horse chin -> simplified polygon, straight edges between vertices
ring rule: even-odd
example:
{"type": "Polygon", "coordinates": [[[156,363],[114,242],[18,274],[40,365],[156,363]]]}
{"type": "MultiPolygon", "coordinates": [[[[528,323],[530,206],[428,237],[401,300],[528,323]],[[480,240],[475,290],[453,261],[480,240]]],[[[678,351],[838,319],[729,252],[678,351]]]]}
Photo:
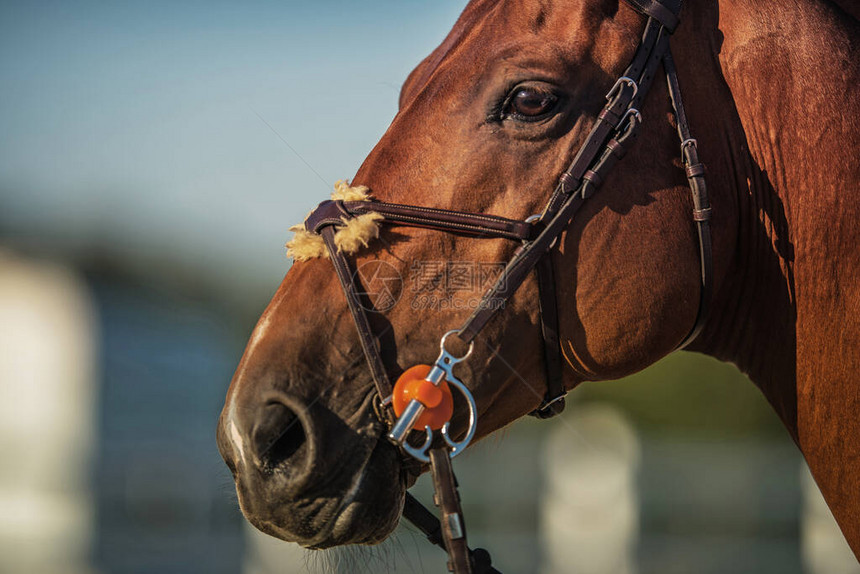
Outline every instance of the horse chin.
{"type": "Polygon", "coordinates": [[[374,545],[384,541],[395,529],[401,516],[406,486],[396,449],[384,440],[379,440],[350,477],[345,479],[342,491],[335,495],[330,494],[323,496],[313,493],[283,501],[270,507],[264,516],[241,505],[247,519],[258,529],[268,534],[289,542],[294,542],[306,548],[315,550],[350,544],[374,545]]]}
{"type": "Polygon", "coordinates": [[[299,544],[312,549],[320,549],[349,544],[371,545],[381,543],[393,532],[399,522],[402,511],[406,487],[401,477],[400,464],[393,446],[381,440],[363,467],[353,477],[352,484],[343,498],[338,501],[338,511],[329,525],[328,532],[324,530],[314,540],[299,544]]]}

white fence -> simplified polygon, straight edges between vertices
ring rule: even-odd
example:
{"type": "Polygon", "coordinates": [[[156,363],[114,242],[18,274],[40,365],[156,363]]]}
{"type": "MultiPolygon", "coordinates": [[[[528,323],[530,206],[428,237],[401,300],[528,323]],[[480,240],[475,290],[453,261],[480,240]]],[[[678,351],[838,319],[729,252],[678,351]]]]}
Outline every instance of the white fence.
{"type": "Polygon", "coordinates": [[[0,571],[13,573],[80,574],[91,572],[90,559],[94,513],[90,488],[92,446],[94,437],[95,373],[94,362],[95,350],[92,306],[86,286],[70,271],[54,265],[29,263],[0,250],[0,462],[0,571]]]}

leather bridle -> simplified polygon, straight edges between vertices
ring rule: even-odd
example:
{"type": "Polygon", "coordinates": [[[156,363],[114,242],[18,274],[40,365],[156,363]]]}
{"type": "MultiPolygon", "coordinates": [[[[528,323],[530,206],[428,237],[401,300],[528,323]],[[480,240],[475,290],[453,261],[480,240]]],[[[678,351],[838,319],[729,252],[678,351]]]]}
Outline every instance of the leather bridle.
{"type": "MultiPolygon", "coordinates": [[[[707,318],[713,283],[710,225],[711,210],[704,178],[705,168],[699,161],[696,140],[691,137],[668,41],[679,21],[680,0],[627,0],[634,8],[649,17],[638,48],[629,66],[607,94],[607,101],[585,141],[560,179],[541,214],[523,221],[490,215],[376,201],[324,201],[305,220],[305,230],[322,236],[347,300],[380,401],[378,413],[382,422],[389,427],[389,436],[406,452],[416,455],[404,439],[417,418],[403,413],[396,422],[389,408],[392,386],[368,320],[353,263],[336,247],[335,232],[348,220],[367,213],[379,214],[384,225],[420,227],[479,238],[502,238],[522,242],[496,281],[484,295],[473,314],[455,331],[459,339],[470,346],[490,320],[502,309],[534,269],[537,275],[547,389],[540,406],[530,414],[546,419],[563,411],[564,393],[558,314],[551,253],[557,240],[586,200],[598,191],[607,175],[634,142],[643,118],[639,109],[661,63],[665,71],[693,205],[692,218],[696,228],[701,267],[701,283],[699,307],[694,324],[678,348],[686,347],[701,331],[707,318]]],[[[490,564],[489,554],[482,550],[468,550],[448,449],[445,445],[429,449],[432,436],[428,426],[427,457],[419,460],[430,461],[443,518],[441,522],[408,493],[403,515],[419,527],[431,541],[448,550],[450,572],[497,573],[490,564]]],[[[458,383],[451,370],[453,363],[465,358],[454,358],[445,350],[443,338],[442,353],[436,365],[435,385],[442,378],[458,383]]],[[[455,452],[464,448],[475,429],[472,420],[466,441],[455,443],[444,437],[455,452]]],[[[462,393],[474,404],[469,392],[460,382],[462,393]]]]}

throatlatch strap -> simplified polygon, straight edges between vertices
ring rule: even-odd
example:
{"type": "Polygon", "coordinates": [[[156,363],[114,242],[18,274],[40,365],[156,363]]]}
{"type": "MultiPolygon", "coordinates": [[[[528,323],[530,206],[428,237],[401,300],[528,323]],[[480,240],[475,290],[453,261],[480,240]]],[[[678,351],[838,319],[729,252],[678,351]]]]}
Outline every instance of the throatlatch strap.
{"type": "Polygon", "coordinates": [[[663,59],[663,65],[666,75],[669,93],[676,119],[679,138],[681,142],[681,150],[685,164],[687,177],[691,192],[693,204],[693,219],[696,225],[701,269],[701,284],[699,306],[694,324],[689,333],[678,346],[676,350],[683,349],[701,333],[708,316],[713,289],[713,276],[712,243],[709,222],[711,215],[710,203],[704,176],[705,172],[704,166],[699,160],[696,140],[692,138],[682,99],[675,66],[671,53],[668,49],[663,59]]]}
{"type": "Polygon", "coordinates": [[[559,336],[559,320],[552,257],[551,252],[547,252],[538,262],[536,267],[538,283],[541,331],[544,343],[544,361],[546,372],[546,393],[540,406],[529,414],[537,418],[546,419],[561,413],[565,406],[563,379],[563,361],[559,336]]]}

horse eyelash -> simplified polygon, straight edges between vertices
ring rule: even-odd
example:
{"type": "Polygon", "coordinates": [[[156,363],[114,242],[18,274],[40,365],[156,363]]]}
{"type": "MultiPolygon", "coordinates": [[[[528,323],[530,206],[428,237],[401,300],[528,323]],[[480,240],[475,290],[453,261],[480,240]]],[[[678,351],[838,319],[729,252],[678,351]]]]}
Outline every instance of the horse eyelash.
{"type": "Polygon", "coordinates": [[[486,121],[489,123],[501,123],[505,118],[503,111],[506,105],[510,100],[516,89],[525,82],[521,81],[510,81],[501,92],[501,97],[496,98],[496,101],[492,105],[486,117],[486,121]]]}
{"type": "Polygon", "coordinates": [[[504,103],[508,100],[504,99],[503,100],[496,102],[491,108],[486,117],[486,121],[489,123],[498,123],[504,120],[502,112],[504,105],[504,103]]]}

